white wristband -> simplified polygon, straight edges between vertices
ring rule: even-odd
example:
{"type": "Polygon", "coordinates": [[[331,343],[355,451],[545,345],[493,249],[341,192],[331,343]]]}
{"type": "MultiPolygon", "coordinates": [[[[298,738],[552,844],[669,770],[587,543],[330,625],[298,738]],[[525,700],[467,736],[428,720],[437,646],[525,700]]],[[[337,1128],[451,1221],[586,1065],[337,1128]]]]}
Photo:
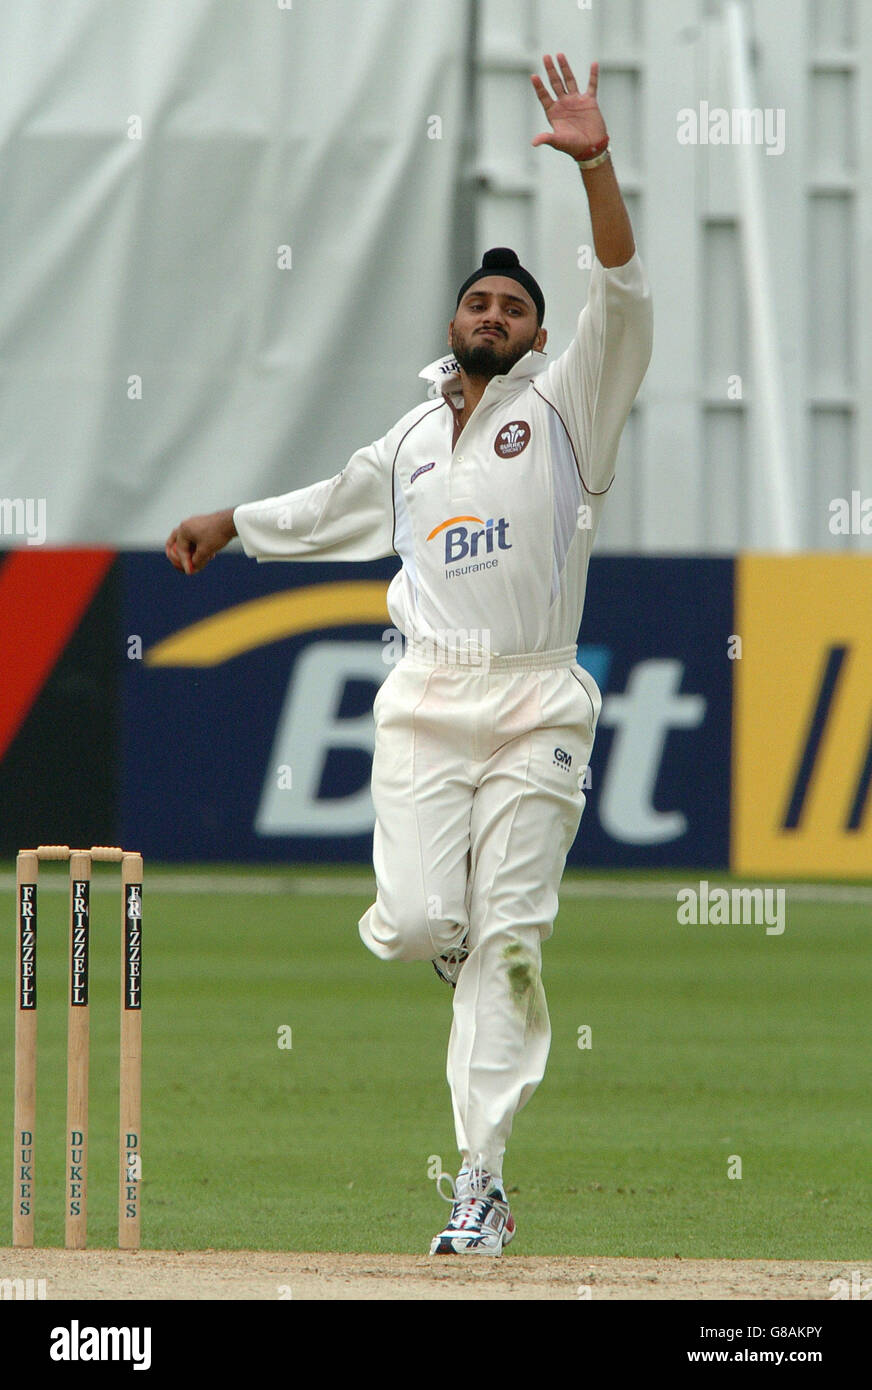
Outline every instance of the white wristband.
{"type": "Polygon", "coordinates": [[[602,152],[590,160],[580,160],[576,161],[580,169],[585,170],[595,168],[604,163],[610,154],[610,148],[607,146],[602,152]]]}

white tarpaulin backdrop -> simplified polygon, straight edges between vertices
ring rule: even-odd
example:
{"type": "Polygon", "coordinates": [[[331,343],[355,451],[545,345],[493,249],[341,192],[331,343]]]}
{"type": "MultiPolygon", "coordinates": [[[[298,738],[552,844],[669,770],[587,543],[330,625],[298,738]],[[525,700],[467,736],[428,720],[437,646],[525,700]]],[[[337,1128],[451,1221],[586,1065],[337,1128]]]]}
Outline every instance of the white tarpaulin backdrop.
{"type": "Polygon", "coordinates": [[[416,371],[443,351],[457,283],[473,266],[456,262],[456,202],[464,128],[464,64],[468,41],[466,0],[411,4],[402,0],[231,0],[30,0],[0,6],[0,248],[0,429],[3,497],[45,498],[48,544],[160,545],[181,516],[287,490],[338,472],[356,448],[378,437],[425,393],[416,371]]]}

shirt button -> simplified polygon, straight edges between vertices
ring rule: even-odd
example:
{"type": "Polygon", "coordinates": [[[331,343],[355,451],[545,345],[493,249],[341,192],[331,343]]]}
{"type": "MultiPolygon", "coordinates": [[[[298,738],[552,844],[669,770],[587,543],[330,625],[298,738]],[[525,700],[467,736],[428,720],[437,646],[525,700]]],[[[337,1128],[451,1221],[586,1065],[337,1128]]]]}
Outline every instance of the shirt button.
{"type": "Polygon", "coordinates": [[[456,462],[460,463],[464,462],[464,456],[460,455],[461,456],[458,456],[456,462]]]}

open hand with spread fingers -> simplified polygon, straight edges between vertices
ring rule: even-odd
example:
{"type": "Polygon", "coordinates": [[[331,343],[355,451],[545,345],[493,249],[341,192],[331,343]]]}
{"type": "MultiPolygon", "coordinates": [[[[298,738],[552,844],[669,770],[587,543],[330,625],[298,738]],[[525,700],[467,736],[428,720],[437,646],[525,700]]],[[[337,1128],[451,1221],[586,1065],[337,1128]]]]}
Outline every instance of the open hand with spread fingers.
{"type": "Polygon", "coordinates": [[[559,73],[550,54],[544,56],[544,65],[554,93],[553,97],[539,76],[531,74],[531,81],[552,129],[551,133],[540,133],[531,141],[534,146],[547,144],[577,160],[591,159],[603,151],[608,143],[608,133],[597,102],[599,63],[591,63],[589,82],[586,92],[581,94],[565,54],[558,53],[557,58],[561,68],[559,73]]]}

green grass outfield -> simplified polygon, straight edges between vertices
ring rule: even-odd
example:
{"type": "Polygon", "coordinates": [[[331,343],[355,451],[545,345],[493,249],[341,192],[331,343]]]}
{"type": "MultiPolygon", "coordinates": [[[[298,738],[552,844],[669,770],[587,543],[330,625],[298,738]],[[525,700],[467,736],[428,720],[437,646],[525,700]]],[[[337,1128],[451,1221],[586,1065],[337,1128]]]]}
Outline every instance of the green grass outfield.
{"type": "MultiPolygon", "coordinates": [[[[517,1119],[504,1173],[518,1223],[518,1254],[764,1258],[861,1260],[872,1256],[872,1052],[870,1038],[872,888],[868,885],[787,887],[787,929],[778,937],[759,926],[678,926],[673,884],[730,883],[717,874],[625,875],[568,875],[554,936],[545,946],[543,971],[554,1035],[545,1081],[517,1119]],[[742,1179],[728,1179],[729,1156],[741,1157],[742,1179]],[[579,1026],[592,1028],[592,1048],[578,1048],[579,1026]]],[[[457,1161],[444,1067],[452,996],[426,963],[386,965],[369,955],[355,923],[372,898],[365,869],[175,868],[145,865],[143,1244],[148,1247],[423,1253],[448,1212],[427,1177],[428,1156],[438,1153],[451,1173],[457,1161]],[[292,1049],[278,1048],[279,1028],[292,1029],[292,1049]]],[[[116,1244],[116,1192],[119,903],[116,868],[96,866],[92,913],[92,1017],[89,1245],[116,1244]]],[[[36,1243],[62,1245],[66,984],[64,866],[41,870],[36,1243]]],[[[11,1243],[14,865],[1,865],[5,924],[0,937],[0,1246],[11,1243]]]]}

